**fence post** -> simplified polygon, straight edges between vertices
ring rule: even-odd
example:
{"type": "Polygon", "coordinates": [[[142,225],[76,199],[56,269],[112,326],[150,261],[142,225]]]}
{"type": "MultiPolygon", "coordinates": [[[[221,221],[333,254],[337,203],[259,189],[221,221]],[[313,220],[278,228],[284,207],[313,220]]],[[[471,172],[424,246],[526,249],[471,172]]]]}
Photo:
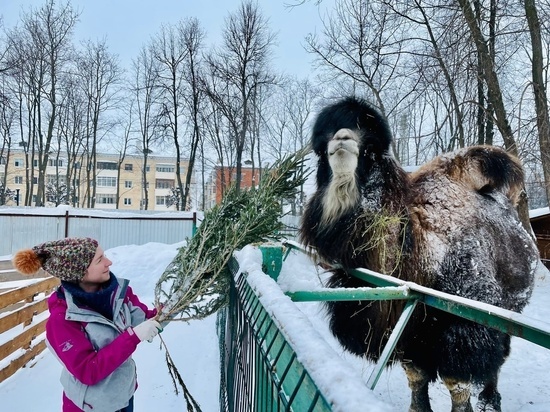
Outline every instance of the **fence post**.
{"type": "Polygon", "coordinates": [[[65,238],[69,237],[68,233],[69,229],[69,212],[70,211],[66,210],[65,215],[65,229],[64,236],[65,238]]]}
{"type": "Polygon", "coordinates": [[[262,268],[265,273],[275,280],[277,280],[281,270],[282,266],[283,256],[282,249],[282,245],[278,244],[274,244],[266,243],[259,246],[262,253],[262,268]]]}

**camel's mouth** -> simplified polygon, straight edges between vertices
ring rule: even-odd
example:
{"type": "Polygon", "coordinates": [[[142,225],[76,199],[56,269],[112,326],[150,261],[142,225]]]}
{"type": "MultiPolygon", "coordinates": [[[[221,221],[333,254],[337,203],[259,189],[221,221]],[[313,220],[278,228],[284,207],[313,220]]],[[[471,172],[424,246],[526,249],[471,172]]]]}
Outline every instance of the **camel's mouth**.
{"type": "Polygon", "coordinates": [[[331,140],[328,145],[328,157],[332,156],[336,154],[341,156],[347,153],[358,156],[359,150],[357,142],[351,139],[345,140],[331,140]]]}
{"type": "Polygon", "coordinates": [[[360,138],[358,134],[354,131],[350,129],[345,128],[338,130],[328,143],[327,151],[329,157],[330,157],[336,154],[340,156],[345,156],[348,152],[353,155],[358,156],[359,154],[359,146],[360,138]]]}

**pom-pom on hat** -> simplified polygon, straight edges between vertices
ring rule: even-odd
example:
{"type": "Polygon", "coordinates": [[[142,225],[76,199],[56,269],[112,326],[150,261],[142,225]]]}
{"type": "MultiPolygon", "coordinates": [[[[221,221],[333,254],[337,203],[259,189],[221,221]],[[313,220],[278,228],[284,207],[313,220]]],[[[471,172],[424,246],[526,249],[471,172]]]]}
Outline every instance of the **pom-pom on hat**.
{"type": "Polygon", "coordinates": [[[30,275],[36,273],[41,268],[51,275],[65,281],[76,282],[80,281],[85,275],[87,269],[90,265],[97,250],[98,244],[96,240],[89,238],[66,238],[64,239],[46,242],[29,249],[22,250],[16,253],[12,260],[15,268],[21,273],[26,275],[30,275]]]}

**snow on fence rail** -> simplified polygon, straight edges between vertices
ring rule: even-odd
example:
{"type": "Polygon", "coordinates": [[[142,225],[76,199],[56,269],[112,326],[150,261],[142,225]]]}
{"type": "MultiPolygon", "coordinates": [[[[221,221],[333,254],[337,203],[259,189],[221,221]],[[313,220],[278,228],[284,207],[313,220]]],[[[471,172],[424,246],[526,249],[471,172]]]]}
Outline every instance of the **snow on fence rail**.
{"type": "Polygon", "coordinates": [[[229,262],[229,268],[235,277],[231,285],[229,306],[220,312],[218,319],[222,367],[220,395],[220,410],[225,412],[288,411],[328,412],[333,411],[363,411],[368,404],[368,409],[382,412],[394,410],[375,396],[362,381],[361,377],[321,336],[309,320],[282,291],[274,279],[273,259],[282,260],[282,249],[277,250],[269,245],[262,245],[263,263],[249,262],[244,263],[234,258],[229,262]]]}
{"type": "MultiPolygon", "coordinates": [[[[442,292],[410,282],[362,268],[358,268],[348,271],[354,276],[375,287],[372,288],[344,289],[329,289],[313,291],[299,291],[288,294],[293,301],[364,300],[402,299],[407,301],[402,315],[392,333],[380,358],[367,383],[370,388],[374,388],[394,349],[417,303],[421,303],[526,340],[550,350],[550,323],[531,318],[522,314],[485,303],[476,301],[442,292]]],[[[283,243],[289,250],[293,249],[308,254],[314,254],[313,250],[307,251],[299,243],[288,241],[283,243]]]]}
{"type": "MultiPolygon", "coordinates": [[[[222,367],[222,390],[220,398],[222,410],[245,412],[259,410],[285,411],[292,410],[324,411],[337,410],[347,411],[364,410],[364,405],[379,401],[371,391],[375,387],[408,320],[417,303],[422,303],[524,339],[550,350],[550,324],[512,311],[448,294],[364,269],[351,269],[350,273],[374,287],[304,290],[284,293],[276,282],[283,263],[291,250],[312,254],[296,242],[286,241],[287,253],[284,257],[281,245],[259,245],[262,254],[260,267],[255,261],[251,263],[246,259],[231,262],[230,269],[236,277],[231,293],[229,307],[220,323],[225,334],[220,335],[222,367]],[[351,300],[380,300],[400,299],[407,301],[404,311],[385,348],[379,362],[375,365],[365,385],[360,377],[353,378],[352,372],[348,374],[345,363],[327,367],[337,363],[340,356],[325,346],[323,338],[317,337],[307,317],[292,302],[351,300]],[[333,371],[342,371],[342,376],[330,376],[333,371]]],[[[377,405],[378,410],[387,410],[386,405],[377,405]]]]}
{"type": "MultiPolygon", "coordinates": [[[[47,306],[47,298],[59,284],[59,279],[49,276],[49,277],[25,280],[0,282],[0,383],[31,361],[46,348],[44,332],[48,315],[47,306]]],[[[7,263],[3,261],[1,267],[6,268],[7,263]]],[[[10,272],[4,268],[3,273],[10,272]]]]}

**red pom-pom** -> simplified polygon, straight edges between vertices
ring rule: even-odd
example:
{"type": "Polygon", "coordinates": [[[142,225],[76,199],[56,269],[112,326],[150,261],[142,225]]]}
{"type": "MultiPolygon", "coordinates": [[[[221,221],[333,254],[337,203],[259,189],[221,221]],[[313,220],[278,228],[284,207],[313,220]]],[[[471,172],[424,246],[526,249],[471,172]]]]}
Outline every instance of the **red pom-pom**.
{"type": "Polygon", "coordinates": [[[25,249],[27,250],[22,250],[16,253],[12,260],[12,262],[16,270],[25,275],[31,275],[36,273],[41,267],[41,262],[36,253],[31,249],[25,249]]]}

